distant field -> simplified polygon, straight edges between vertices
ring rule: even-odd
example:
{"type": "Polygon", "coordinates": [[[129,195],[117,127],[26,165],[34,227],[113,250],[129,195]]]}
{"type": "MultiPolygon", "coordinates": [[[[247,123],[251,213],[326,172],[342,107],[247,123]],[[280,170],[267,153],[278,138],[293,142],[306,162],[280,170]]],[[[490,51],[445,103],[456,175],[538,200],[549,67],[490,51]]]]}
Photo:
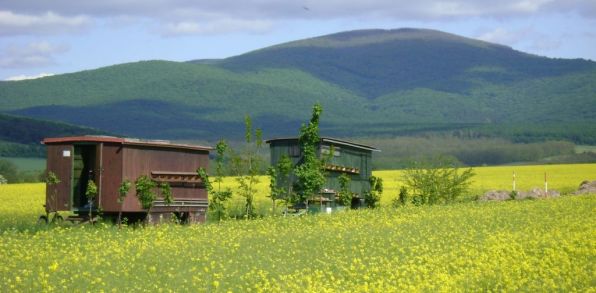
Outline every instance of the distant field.
{"type": "Polygon", "coordinates": [[[46,167],[46,162],[45,158],[32,158],[12,157],[0,157],[0,159],[5,159],[15,164],[19,170],[20,171],[41,171],[45,169],[46,167]]]}
{"type": "Polygon", "coordinates": [[[592,292],[596,283],[596,211],[596,195],[570,196],[554,199],[460,204],[350,211],[302,217],[270,217],[254,220],[226,221],[220,224],[180,226],[172,225],[119,229],[108,224],[73,226],[34,226],[35,219],[42,211],[44,184],[0,185],[0,289],[7,292],[97,292],[101,291],[210,292],[494,292],[592,292]]]}
{"type": "Polygon", "coordinates": [[[576,153],[578,153],[591,152],[596,153],[596,146],[590,145],[577,145],[575,148],[576,153]]]}

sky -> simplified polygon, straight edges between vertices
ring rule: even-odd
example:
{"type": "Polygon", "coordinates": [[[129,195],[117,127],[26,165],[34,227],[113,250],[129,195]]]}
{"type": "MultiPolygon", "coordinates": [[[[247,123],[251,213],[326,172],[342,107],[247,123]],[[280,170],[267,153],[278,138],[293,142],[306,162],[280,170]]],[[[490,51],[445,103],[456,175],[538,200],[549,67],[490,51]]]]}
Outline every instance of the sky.
{"type": "Polygon", "coordinates": [[[450,1],[408,0],[154,0],[0,0],[0,80],[17,80],[86,70],[123,63],[154,59],[177,61],[229,57],[280,43],[345,31],[362,29],[429,28],[509,46],[517,50],[553,58],[579,58],[596,60],[596,0],[499,0],[495,1],[455,0],[450,1]]]}

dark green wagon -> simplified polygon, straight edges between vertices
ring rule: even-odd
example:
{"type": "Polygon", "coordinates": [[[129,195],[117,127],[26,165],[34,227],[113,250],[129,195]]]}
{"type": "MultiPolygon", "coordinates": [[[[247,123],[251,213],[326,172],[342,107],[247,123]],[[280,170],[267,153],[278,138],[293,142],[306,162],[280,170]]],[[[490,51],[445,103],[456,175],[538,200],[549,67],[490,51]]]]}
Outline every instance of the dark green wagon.
{"type": "MultiPolygon", "coordinates": [[[[320,211],[329,211],[340,208],[336,201],[337,193],[340,188],[338,177],[342,174],[348,175],[351,179],[350,188],[353,195],[352,204],[352,208],[357,208],[363,206],[364,202],[364,194],[370,191],[371,186],[369,180],[372,175],[372,153],[380,150],[373,147],[338,139],[326,137],[322,137],[318,149],[319,156],[329,156],[333,148],[333,155],[325,166],[326,171],[326,183],[318,196],[309,200],[308,209],[313,212],[320,211]]],[[[270,146],[271,165],[276,165],[284,155],[289,157],[295,166],[300,161],[302,156],[298,138],[279,138],[266,141],[270,146]]],[[[291,182],[296,178],[290,178],[291,182]]]]}

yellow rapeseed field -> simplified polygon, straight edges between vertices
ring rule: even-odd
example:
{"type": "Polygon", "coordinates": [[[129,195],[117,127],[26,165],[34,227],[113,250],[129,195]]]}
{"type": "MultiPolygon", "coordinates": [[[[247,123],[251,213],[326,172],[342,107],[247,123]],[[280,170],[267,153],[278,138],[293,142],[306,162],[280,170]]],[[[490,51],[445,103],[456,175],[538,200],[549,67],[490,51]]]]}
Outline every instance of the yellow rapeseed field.
{"type": "MultiPolygon", "coordinates": [[[[555,165],[508,166],[484,167],[478,167],[474,168],[476,176],[473,177],[471,186],[470,195],[480,195],[489,190],[512,190],[513,173],[515,172],[516,178],[516,190],[522,190],[526,191],[533,188],[539,188],[544,189],[544,179],[546,174],[549,190],[556,190],[562,193],[569,193],[577,190],[581,182],[585,180],[596,180],[596,164],[559,164],[555,165]]],[[[383,178],[385,185],[385,191],[382,203],[387,204],[396,197],[402,184],[401,180],[402,170],[373,171],[373,175],[383,178]]]]}
{"type": "MultiPolygon", "coordinates": [[[[108,224],[74,226],[66,224],[55,226],[35,226],[35,219],[42,211],[44,188],[42,184],[0,185],[0,291],[17,292],[87,291],[124,292],[130,291],[287,292],[474,291],[575,291],[588,292],[596,289],[596,195],[568,196],[552,199],[498,202],[473,202],[425,207],[384,208],[373,210],[360,210],[301,217],[270,217],[254,220],[231,220],[216,224],[183,226],[165,225],[143,228],[127,227],[121,230],[108,224]]],[[[553,178],[552,189],[572,189],[584,179],[594,179],[594,165],[561,165],[551,170],[566,174],[557,179],[553,178]],[[587,173],[573,175],[580,167],[587,173]]],[[[512,171],[508,167],[499,167],[490,172],[478,167],[474,188],[507,189],[507,179],[500,179],[512,171]]],[[[375,172],[386,180],[390,193],[396,193],[398,172],[394,171],[375,172]]],[[[534,172],[542,173],[545,166],[515,167],[518,176],[530,178],[534,172]]],[[[519,187],[528,188],[541,183],[537,181],[519,187]]]]}
{"type": "MultiPolygon", "coordinates": [[[[513,173],[515,172],[516,176],[516,189],[526,191],[533,188],[539,188],[544,189],[544,178],[546,172],[549,190],[556,190],[562,193],[566,194],[577,190],[581,182],[585,180],[596,180],[596,164],[559,164],[553,165],[509,166],[483,167],[477,167],[473,169],[477,175],[473,177],[469,197],[479,196],[490,190],[511,190],[513,173]]],[[[399,187],[403,185],[401,180],[402,170],[382,170],[380,171],[374,171],[373,175],[382,178],[384,182],[384,192],[381,201],[381,205],[389,205],[394,198],[398,195],[399,187]]],[[[257,200],[260,204],[261,210],[265,211],[270,208],[271,203],[267,202],[266,195],[268,194],[269,178],[261,175],[259,184],[257,186],[258,193],[257,200]]],[[[244,203],[242,198],[238,197],[234,197],[230,202],[230,208],[233,210],[241,210],[244,203]]],[[[234,189],[237,185],[233,177],[224,178],[224,186],[234,189]]]]}

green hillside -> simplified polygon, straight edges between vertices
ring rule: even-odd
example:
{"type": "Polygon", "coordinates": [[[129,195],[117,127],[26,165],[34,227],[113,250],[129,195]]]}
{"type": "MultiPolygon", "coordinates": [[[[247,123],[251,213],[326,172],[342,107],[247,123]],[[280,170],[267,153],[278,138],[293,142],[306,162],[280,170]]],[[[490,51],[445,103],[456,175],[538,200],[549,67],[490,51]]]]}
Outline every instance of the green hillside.
{"type": "Polygon", "coordinates": [[[348,115],[363,108],[363,101],[356,95],[297,70],[277,69],[268,69],[253,73],[237,73],[207,65],[160,61],[147,61],[119,65],[87,71],[22,82],[3,82],[0,86],[0,109],[21,115],[56,120],[94,127],[112,132],[145,137],[192,138],[198,136],[218,137],[223,133],[241,135],[243,115],[249,114],[255,117],[256,125],[260,124],[280,133],[296,129],[308,114],[311,105],[320,100],[327,109],[339,103],[346,104],[342,108],[327,113],[327,122],[340,122],[348,115]]]}
{"type": "Polygon", "coordinates": [[[0,114],[0,157],[22,156],[31,157],[45,156],[44,149],[40,143],[45,137],[71,136],[93,134],[107,134],[106,132],[90,128],[76,126],[58,122],[21,117],[12,115],[0,114]]]}
{"type": "Polygon", "coordinates": [[[0,111],[17,115],[66,122],[130,136],[178,139],[241,139],[243,130],[242,121],[245,114],[252,115],[256,127],[263,127],[267,136],[295,135],[300,123],[307,120],[311,105],[319,100],[324,107],[323,133],[345,137],[382,135],[391,136],[432,131],[467,132],[475,135],[508,137],[519,141],[555,138],[596,145],[596,81],[596,62],[583,60],[553,59],[531,55],[506,47],[431,30],[401,29],[397,30],[368,30],[347,32],[282,44],[222,60],[199,60],[192,62],[147,61],[117,65],[86,71],[31,80],[0,82],[0,111]]]}

